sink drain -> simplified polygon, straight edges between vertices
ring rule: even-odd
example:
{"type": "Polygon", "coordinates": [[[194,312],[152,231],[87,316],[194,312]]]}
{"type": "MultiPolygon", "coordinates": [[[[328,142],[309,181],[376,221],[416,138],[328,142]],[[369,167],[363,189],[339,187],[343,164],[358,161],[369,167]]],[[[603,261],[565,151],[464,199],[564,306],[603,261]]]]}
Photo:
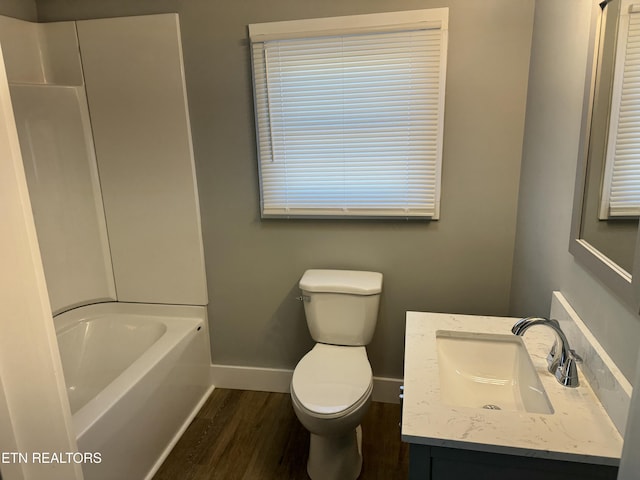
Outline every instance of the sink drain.
{"type": "Polygon", "coordinates": [[[493,404],[487,404],[482,407],[483,409],[496,410],[500,410],[502,409],[498,406],[493,404]]]}

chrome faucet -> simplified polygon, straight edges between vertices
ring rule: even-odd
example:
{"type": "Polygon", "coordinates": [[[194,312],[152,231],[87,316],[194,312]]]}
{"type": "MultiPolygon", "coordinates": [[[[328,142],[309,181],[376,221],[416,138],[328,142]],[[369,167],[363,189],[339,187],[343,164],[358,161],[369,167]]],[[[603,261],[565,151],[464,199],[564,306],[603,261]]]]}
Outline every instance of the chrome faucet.
{"type": "Polygon", "coordinates": [[[547,357],[548,367],[548,371],[554,375],[558,382],[567,387],[575,387],[579,386],[578,374],[576,364],[582,360],[574,351],[570,349],[568,341],[557,320],[540,317],[529,317],[518,320],[512,328],[512,333],[519,336],[523,336],[526,330],[535,325],[544,325],[555,331],[556,339],[547,357]]]}

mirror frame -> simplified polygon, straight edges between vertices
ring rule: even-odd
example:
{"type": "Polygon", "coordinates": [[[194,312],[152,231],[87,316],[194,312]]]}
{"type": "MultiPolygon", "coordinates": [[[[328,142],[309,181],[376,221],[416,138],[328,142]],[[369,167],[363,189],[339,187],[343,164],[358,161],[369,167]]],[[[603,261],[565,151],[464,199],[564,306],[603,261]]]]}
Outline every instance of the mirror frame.
{"type": "Polygon", "coordinates": [[[593,275],[617,295],[621,298],[623,302],[637,313],[640,311],[640,227],[636,238],[632,271],[628,273],[581,237],[581,230],[584,202],[584,194],[588,171],[589,144],[593,106],[597,91],[597,78],[598,62],[601,52],[600,34],[605,15],[600,0],[594,0],[592,6],[587,63],[582,111],[578,157],[571,224],[569,250],[576,260],[590,270],[593,275]]]}

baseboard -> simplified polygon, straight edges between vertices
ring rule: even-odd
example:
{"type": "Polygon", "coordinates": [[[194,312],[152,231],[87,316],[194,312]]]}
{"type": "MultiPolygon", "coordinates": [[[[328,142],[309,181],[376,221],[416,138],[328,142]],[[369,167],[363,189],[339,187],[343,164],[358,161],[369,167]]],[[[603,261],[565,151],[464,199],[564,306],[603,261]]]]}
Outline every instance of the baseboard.
{"type": "Polygon", "coordinates": [[[210,382],[217,388],[221,388],[286,393],[288,393],[293,372],[292,370],[228,365],[212,364],[211,369],[210,382]]]}
{"type": "MultiPolygon", "coordinates": [[[[256,367],[225,365],[215,364],[211,366],[210,375],[211,383],[217,388],[221,388],[288,393],[290,386],[293,370],[256,367]]],[[[399,403],[399,387],[403,384],[403,379],[374,376],[373,401],[385,403],[399,403]]]]}
{"type": "Polygon", "coordinates": [[[400,387],[405,381],[401,378],[377,377],[373,376],[374,387],[372,400],[377,402],[398,404],[399,402],[400,387]]]}

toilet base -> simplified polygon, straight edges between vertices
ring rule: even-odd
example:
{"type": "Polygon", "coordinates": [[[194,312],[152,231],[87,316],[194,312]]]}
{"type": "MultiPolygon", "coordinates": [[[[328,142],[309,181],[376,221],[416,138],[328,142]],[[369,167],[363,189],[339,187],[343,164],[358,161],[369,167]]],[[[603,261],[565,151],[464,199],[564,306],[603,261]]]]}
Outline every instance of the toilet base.
{"type": "Polygon", "coordinates": [[[310,433],[310,440],[309,459],[307,463],[307,473],[312,480],[356,480],[360,474],[362,466],[362,430],[359,424],[357,428],[342,436],[321,436],[310,433]]]}

